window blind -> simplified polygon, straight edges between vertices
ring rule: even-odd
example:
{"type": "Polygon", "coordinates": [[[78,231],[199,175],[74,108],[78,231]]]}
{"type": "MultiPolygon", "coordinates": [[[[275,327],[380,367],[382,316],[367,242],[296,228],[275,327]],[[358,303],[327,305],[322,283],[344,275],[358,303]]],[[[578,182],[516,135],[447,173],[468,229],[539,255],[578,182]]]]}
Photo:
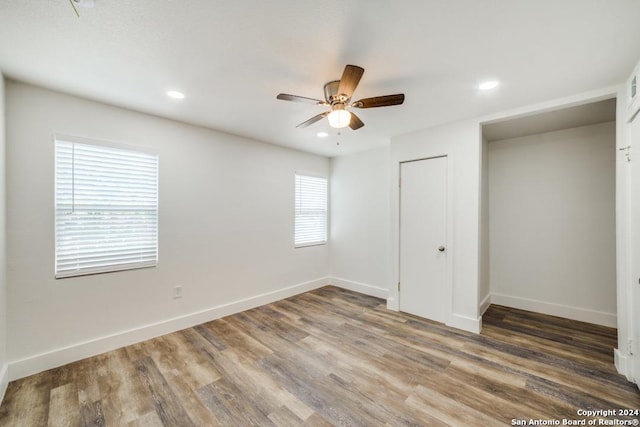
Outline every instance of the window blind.
{"type": "Polygon", "coordinates": [[[77,142],[56,136],[55,145],[55,274],[57,278],[155,266],[158,258],[158,155],[133,151],[110,146],[77,142]]]}
{"type": "Polygon", "coordinates": [[[322,244],[326,243],[327,239],[327,178],[295,174],[295,246],[298,247],[322,244]]]}

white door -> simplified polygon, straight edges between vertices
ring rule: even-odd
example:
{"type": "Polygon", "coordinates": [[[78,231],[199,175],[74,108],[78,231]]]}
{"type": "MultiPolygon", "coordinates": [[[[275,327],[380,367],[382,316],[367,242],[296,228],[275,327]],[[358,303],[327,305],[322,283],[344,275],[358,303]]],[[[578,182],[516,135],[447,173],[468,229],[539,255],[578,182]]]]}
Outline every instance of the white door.
{"type": "Polygon", "coordinates": [[[447,252],[446,243],[447,161],[446,157],[427,159],[401,163],[400,168],[400,280],[399,298],[400,310],[409,313],[440,322],[445,322],[447,313],[446,288],[446,260],[447,252]]]}
{"type": "Polygon", "coordinates": [[[629,127],[630,162],[631,172],[630,186],[631,219],[630,225],[631,229],[632,273],[632,280],[631,291],[632,305],[631,318],[632,322],[631,333],[633,341],[632,369],[636,383],[640,384],[640,112],[634,118],[629,127]]]}

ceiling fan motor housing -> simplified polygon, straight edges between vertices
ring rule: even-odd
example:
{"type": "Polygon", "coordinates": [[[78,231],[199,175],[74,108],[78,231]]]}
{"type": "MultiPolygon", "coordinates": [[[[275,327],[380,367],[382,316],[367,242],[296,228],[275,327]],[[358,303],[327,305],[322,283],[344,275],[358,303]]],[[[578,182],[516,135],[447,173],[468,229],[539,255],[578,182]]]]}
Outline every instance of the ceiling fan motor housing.
{"type": "Polygon", "coordinates": [[[349,98],[344,94],[337,94],[340,82],[340,80],[336,80],[326,83],[324,86],[324,91],[325,99],[328,103],[332,105],[336,103],[343,103],[347,102],[349,98]]]}

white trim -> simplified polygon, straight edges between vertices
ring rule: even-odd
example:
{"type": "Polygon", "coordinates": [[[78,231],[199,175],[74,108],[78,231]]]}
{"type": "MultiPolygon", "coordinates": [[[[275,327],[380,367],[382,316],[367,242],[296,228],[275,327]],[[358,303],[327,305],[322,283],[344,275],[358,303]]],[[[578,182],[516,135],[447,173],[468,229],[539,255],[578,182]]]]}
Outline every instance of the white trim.
{"type": "Polygon", "coordinates": [[[614,363],[617,370],[619,374],[624,375],[629,381],[633,381],[633,378],[631,374],[630,367],[630,356],[616,348],[614,351],[614,363]]]}
{"type": "Polygon", "coordinates": [[[353,281],[341,278],[333,277],[329,278],[331,284],[338,287],[371,296],[383,299],[388,300],[390,290],[376,286],[369,284],[353,281]]]}
{"type": "Polygon", "coordinates": [[[54,142],[58,140],[66,141],[72,143],[76,143],[88,145],[99,145],[122,150],[143,152],[143,153],[155,155],[159,155],[159,151],[154,148],[146,146],[141,146],[98,139],[92,138],[82,137],[61,133],[53,133],[52,135],[54,142]]]}
{"type": "Polygon", "coordinates": [[[247,310],[325,286],[329,283],[329,279],[325,277],[259,295],[220,305],[185,315],[135,328],[53,350],[14,361],[9,363],[9,379],[13,380],[21,378],[122,347],[150,339],[247,310]]]}
{"type": "Polygon", "coordinates": [[[0,371],[0,404],[1,404],[3,400],[8,386],[9,380],[8,370],[8,366],[9,365],[5,364],[1,366],[0,371]]]}
{"type": "Polygon", "coordinates": [[[491,296],[491,303],[519,309],[581,321],[615,328],[617,324],[617,317],[615,313],[609,313],[577,307],[541,301],[525,298],[516,297],[500,294],[493,293],[491,296]]]}
{"type": "MultiPolygon", "coordinates": [[[[395,311],[399,311],[399,307],[395,298],[390,296],[390,290],[372,285],[335,277],[329,278],[331,284],[338,287],[371,296],[386,299],[388,309],[395,311]]],[[[474,319],[463,315],[452,313],[445,325],[475,333],[479,333],[482,326],[482,322],[481,318],[474,319]]],[[[490,300],[488,296],[485,300],[490,300]]]]}
{"type": "Polygon", "coordinates": [[[474,333],[479,334],[482,328],[482,317],[475,319],[456,313],[452,313],[449,318],[450,320],[446,323],[448,327],[449,326],[466,331],[474,333]]]}
{"type": "Polygon", "coordinates": [[[633,318],[634,308],[632,302],[632,289],[634,281],[632,274],[631,225],[631,203],[632,199],[630,175],[630,163],[628,163],[623,151],[618,150],[629,145],[629,125],[626,120],[627,94],[625,85],[621,85],[617,98],[616,131],[616,255],[618,338],[618,349],[614,354],[616,367],[620,373],[632,379],[631,369],[633,368],[632,360],[625,350],[628,346],[629,339],[633,337],[634,331],[633,318]]]}
{"type": "Polygon", "coordinates": [[[479,309],[479,313],[481,317],[484,314],[491,304],[492,303],[492,299],[491,294],[488,294],[482,301],[480,304],[479,309]]]}

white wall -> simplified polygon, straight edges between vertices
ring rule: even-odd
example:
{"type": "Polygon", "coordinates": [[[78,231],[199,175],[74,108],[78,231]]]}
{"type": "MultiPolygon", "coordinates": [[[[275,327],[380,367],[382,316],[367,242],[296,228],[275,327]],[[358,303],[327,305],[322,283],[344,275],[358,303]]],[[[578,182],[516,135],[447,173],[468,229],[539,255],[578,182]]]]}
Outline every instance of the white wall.
{"type": "MultiPolygon", "coordinates": [[[[448,156],[449,181],[447,185],[449,198],[447,247],[448,273],[447,285],[451,296],[451,306],[447,307],[448,319],[447,324],[466,330],[479,332],[481,325],[478,308],[479,272],[480,184],[481,148],[480,125],[476,119],[439,126],[393,138],[391,145],[391,205],[392,243],[391,248],[392,276],[396,281],[398,277],[398,242],[399,194],[398,181],[400,162],[444,155],[448,156]]],[[[393,308],[398,308],[398,292],[393,288],[389,306],[393,308]]]]}
{"type": "Polygon", "coordinates": [[[0,403],[2,400],[8,383],[7,346],[7,319],[6,315],[7,311],[6,294],[7,294],[6,281],[6,252],[5,244],[6,240],[5,211],[5,149],[5,85],[3,76],[0,72],[0,403]]]}
{"type": "Polygon", "coordinates": [[[615,327],[616,319],[615,179],[615,122],[600,124],[489,143],[490,217],[490,269],[492,302],[615,327]]]}
{"type": "Polygon", "coordinates": [[[325,284],[329,265],[328,246],[294,249],[294,173],[297,169],[329,175],[328,159],[98,103],[12,81],[7,81],[7,213],[8,301],[8,357],[10,361],[10,377],[14,378],[214,318],[325,284]],[[53,132],[152,148],[160,152],[159,265],[155,268],[54,280],[54,183],[53,132]],[[172,300],[172,286],[182,284],[184,298],[172,300]]]}
{"type": "Polygon", "coordinates": [[[331,216],[331,230],[330,234],[332,282],[340,286],[387,299],[392,282],[390,270],[390,226],[389,187],[390,183],[389,164],[389,147],[385,147],[347,156],[331,159],[331,216]]]}

